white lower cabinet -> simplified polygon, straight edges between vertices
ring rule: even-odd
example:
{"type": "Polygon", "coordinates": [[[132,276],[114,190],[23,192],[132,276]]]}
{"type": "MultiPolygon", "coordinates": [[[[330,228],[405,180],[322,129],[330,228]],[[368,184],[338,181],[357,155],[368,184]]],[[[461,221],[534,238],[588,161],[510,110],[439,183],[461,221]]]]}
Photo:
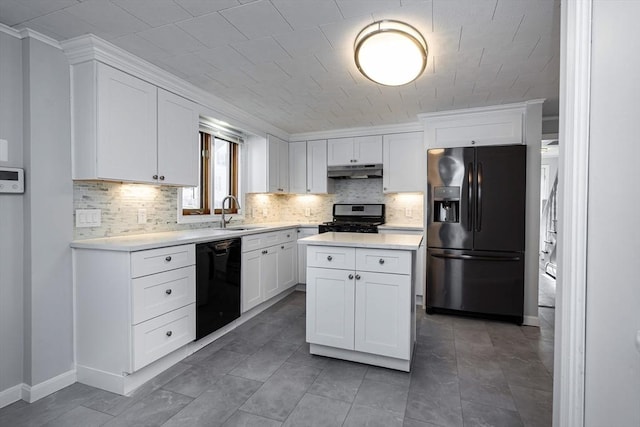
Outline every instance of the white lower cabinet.
{"type": "MultiPolygon", "coordinates": [[[[297,248],[297,255],[298,272],[297,283],[305,284],[307,280],[306,277],[307,254],[306,245],[301,245],[299,244],[297,248]]],[[[297,238],[300,239],[308,237],[314,235],[318,234],[318,227],[311,228],[301,227],[297,231],[297,238]]]]}
{"type": "Polygon", "coordinates": [[[311,353],[357,361],[408,371],[412,352],[414,326],[412,320],[415,312],[412,285],[412,255],[410,251],[320,246],[309,246],[307,250],[307,340],[311,345],[311,353]]]}
{"type": "Polygon", "coordinates": [[[133,252],[73,249],[76,296],[76,327],[77,369],[78,381],[117,393],[126,394],[155,373],[153,363],[173,353],[195,339],[195,245],[191,244],[133,252]]]}
{"type": "Polygon", "coordinates": [[[287,230],[255,234],[243,237],[242,246],[243,250],[242,259],[242,312],[245,312],[288,289],[296,284],[297,270],[297,249],[295,245],[296,229],[285,229],[287,230]]]}

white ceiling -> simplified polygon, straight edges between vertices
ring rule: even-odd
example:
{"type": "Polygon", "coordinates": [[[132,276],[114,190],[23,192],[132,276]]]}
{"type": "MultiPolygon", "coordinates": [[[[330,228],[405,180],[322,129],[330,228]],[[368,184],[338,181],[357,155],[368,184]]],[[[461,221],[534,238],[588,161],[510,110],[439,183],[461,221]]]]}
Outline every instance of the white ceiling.
{"type": "Polygon", "coordinates": [[[546,97],[543,109],[545,117],[558,115],[560,18],[560,0],[0,0],[0,23],[19,29],[27,27],[61,41],[88,33],[92,33],[172,73],[291,134],[344,128],[416,122],[419,113],[516,102],[546,97]],[[391,88],[375,85],[360,74],[353,63],[353,39],[365,25],[379,19],[398,19],[413,25],[423,33],[429,46],[427,70],[417,81],[401,87],[391,88]]]}

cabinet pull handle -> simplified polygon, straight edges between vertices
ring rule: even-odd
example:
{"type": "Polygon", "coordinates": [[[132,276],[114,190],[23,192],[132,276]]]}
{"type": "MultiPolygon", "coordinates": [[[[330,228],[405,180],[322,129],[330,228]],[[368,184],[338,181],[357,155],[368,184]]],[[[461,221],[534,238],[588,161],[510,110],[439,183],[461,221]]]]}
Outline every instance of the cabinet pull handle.
{"type": "Polygon", "coordinates": [[[267,250],[263,250],[262,253],[262,254],[266,254],[269,252],[267,250]]]}
{"type": "Polygon", "coordinates": [[[350,280],[354,278],[354,275],[353,274],[349,274],[348,278],[350,279],[350,280]]]}
{"type": "Polygon", "coordinates": [[[159,179],[158,178],[158,175],[156,174],[155,176],[154,174],[152,178],[155,180],[159,179]]]}
{"type": "Polygon", "coordinates": [[[362,277],[358,274],[356,274],[355,278],[357,279],[355,280],[360,280],[361,278],[362,277]]]}
{"type": "Polygon", "coordinates": [[[172,289],[168,289],[164,292],[168,295],[171,295],[172,293],[172,289]]]}
{"type": "Polygon", "coordinates": [[[330,256],[327,256],[327,260],[330,261],[332,261],[333,257],[332,259],[332,256],[328,255],[330,256]]]}
{"type": "Polygon", "coordinates": [[[170,262],[172,259],[172,257],[171,256],[167,256],[165,259],[166,262],[170,262]]]}
{"type": "Polygon", "coordinates": [[[381,264],[381,265],[385,263],[385,260],[382,258],[379,259],[379,264],[381,264]]]}
{"type": "Polygon", "coordinates": [[[159,175],[159,179],[162,181],[165,180],[165,176],[161,175],[160,177],[159,175]]]}
{"type": "Polygon", "coordinates": [[[172,330],[171,332],[170,330],[166,332],[166,336],[169,337],[173,336],[172,335],[172,330]]]}
{"type": "Polygon", "coordinates": [[[284,249],[285,248],[283,244],[281,247],[281,249],[284,249]]]}

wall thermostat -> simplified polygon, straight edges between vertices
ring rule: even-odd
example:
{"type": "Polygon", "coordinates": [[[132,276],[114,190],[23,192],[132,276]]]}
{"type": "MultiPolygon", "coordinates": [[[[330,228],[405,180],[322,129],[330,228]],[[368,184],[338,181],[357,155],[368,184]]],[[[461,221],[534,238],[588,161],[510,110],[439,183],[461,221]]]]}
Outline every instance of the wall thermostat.
{"type": "Polygon", "coordinates": [[[24,193],[24,170],[20,168],[0,167],[0,193],[12,193],[17,194],[24,193]]]}

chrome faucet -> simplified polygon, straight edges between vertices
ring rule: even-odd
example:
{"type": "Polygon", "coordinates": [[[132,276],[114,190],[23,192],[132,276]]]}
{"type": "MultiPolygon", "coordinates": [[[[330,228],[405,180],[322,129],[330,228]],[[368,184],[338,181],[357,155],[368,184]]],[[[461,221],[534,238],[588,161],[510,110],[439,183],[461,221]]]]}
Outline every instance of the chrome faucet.
{"type": "MultiPolygon", "coordinates": [[[[228,195],[223,198],[222,202],[221,213],[221,228],[226,228],[227,224],[231,221],[232,217],[231,218],[230,216],[228,220],[225,219],[225,209],[224,205],[227,200],[233,200],[236,204],[238,209],[240,209],[240,205],[238,200],[235,196],[231,195],[228,195]]],[[[231,208],[231,201],[229,203],[229,208],[231,208]]]]}

